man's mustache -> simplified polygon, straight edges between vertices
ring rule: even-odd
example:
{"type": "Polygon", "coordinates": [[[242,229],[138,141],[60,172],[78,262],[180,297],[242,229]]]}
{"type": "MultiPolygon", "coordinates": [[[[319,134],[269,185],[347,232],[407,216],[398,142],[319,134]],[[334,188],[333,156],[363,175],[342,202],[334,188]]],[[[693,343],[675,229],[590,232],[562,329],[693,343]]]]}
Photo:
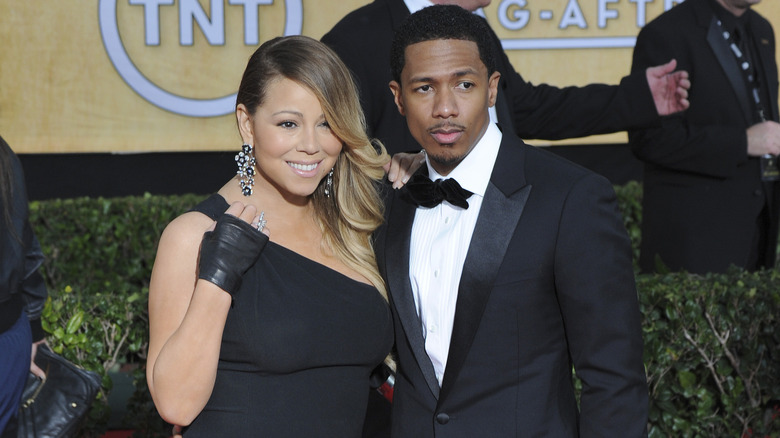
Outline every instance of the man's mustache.
{"type": "Polygon", "coordinates": [[[448,131],[458,130],[459,131],[465,131],[466,127],[465,126],[450,122],[443,122],[432,126],[428,128],[428,132],[433,132],[441,130],[448,131]]]}

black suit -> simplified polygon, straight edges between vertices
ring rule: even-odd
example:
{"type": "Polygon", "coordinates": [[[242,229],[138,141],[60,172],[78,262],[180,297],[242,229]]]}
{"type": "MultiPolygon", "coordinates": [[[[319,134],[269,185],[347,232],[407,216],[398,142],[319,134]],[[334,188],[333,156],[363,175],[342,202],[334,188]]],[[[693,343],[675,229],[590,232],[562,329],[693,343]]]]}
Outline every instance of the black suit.
{"type": "MultiPolygon", "coordinates": [[[[543,84],[535,86],[525,81],[514,69],[501,48],[499,38],[493,33],[498,59],[498,70],[502,76],[497,110],[498,120],[503,126],[513,126],[518,136],[528,139],[534,138],[556,140],[619,131],[648,124],[657,119],[657,113],[643,71],[622,79],[620,87],[596,84],[580,88],[576,87],[558,88],[543,84]]],[[[362,105],[369,129],[369,134],[380,139],[391,153],[421,149],[408,131],[404,118],[398,113],[388,86],[392,78],[390,72],[390,49],[394,33],[409,14],[403,0],[377,0],[350,13],[322,37],[322,41],[334,49],[353,73],[359,86],[362,105]]]]}
{"type": "MultiPolygon", "coordinates": [[[[639,71],[662,60],[677,58],[679,68],[689,71],[692,84],[689,92],[690,108],[682,114],[666,117],[658,127],[629,133],[634,153],[645,163],[641,263],[643,270],[652,272],[657,256],[671,269],[701,273],[725,271],[731,264],[750,269],[774,266],[777,238],[778,188],[776,183],[761,183],[759,158],[748,157],[746,129],[755,122],[744,77],[738,69],[737,62],[723,37],[710,0],[688,0],[650,22],[639,34],[634,54],[633,69],[639,71]],[[763,241],[763,251],[756,246],[757,236],[763,241]]],[[[746,14],[758,54],[758,75],[766,86],[767,115],[776,121],[778,116],[778,80],[773,30],[768,22],[750,9],[746,14]]]]}
{"type": "Polygon", "coordinates": [[[642,359],[640,316],[633,275],[629,241],[618,212],[614,191],[605,179],[549,153],[526,145],[505,129],[498,157],[480,210],[460,280],[449,356],[440,389],[426,351],[409,278],[410,235],[416,208],[400,199],[397,192],[391,194],[386,206],[387,224],[377,232],[376,247],[379,268],[387,282],[394,315],[399,369],[396,379],[392,433],[395,438],[411,437],[604,436],[637,437],[646,433],[648,398],[642,359]],[[582,413],[578,415],[571,377],[572,363],[583,381],[582,413]]]}

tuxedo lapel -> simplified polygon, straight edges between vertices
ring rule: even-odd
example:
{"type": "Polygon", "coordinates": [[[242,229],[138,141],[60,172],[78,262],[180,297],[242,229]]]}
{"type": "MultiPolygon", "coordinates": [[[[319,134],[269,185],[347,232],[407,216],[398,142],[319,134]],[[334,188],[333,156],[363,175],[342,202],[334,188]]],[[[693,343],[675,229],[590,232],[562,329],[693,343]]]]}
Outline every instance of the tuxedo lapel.
{"type": "Polygon", "coordinates": [[[707,40],[715,56],[727,77],[736,96],[743,114],[744,119],[749,125],[752,118],[751,106],[748,98],[749,95],[742,75],[739,70],[736,59],[727,42],[722,35],[723,29],[718,25],[718,21],[713,13],[708,29],[707,40]]]}
{"type": "Polygon", "coordinates": [[[447,363],[439,400],[444,400],[455,383],[467,356],[477,331],[494,282],[512,236],[531,192],[532,187],[526,184],[522,171],[518,172],[524,162],[524,147],[521,141],[512,135],[509,130],[505,130],[501,146],[481,208],[465,261],[459,287],[454,322],[447,363]]]}
{"type": "MultiPolygon", "coordinates": [[[[416,207],[400,199],[397,193],[393,193],[393,201],[388,212],[387,233],[385,247],[385,254],[388,289],[398,318],[401,322],[406,338],[430,389],[435,398],[439,397],[439,386],[433,366],[427,354],[420,321],[414,301],[409,275],[409,262],[411,233],[416,207]]],[[[396,343],[403,342],[397,339],[396,343]]]]}

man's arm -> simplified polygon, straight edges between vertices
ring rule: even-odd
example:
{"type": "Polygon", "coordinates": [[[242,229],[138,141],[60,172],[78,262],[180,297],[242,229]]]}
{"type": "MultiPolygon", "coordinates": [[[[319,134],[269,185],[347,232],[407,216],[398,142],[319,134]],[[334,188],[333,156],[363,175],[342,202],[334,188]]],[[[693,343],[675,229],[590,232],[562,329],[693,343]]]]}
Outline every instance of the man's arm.
{"type": "Polygon", "coordinates": [[[565,202],[556,245],[555,270],[556,291],[563,318],[570,353],[577,375],[582,380],[580,431],[581,437],[604,436],[639,437],[646,435],[648,408],[648,390],[644,371],[641,319],[631,259],[630,243],[619,213],[615,194],[608,180],[590,173],[573,185],[565,202]]]}
{"type": "MultiPolygon", "coordinates": [[[[719,178],[729,178],[748,160],[747,132],[739,120],[734,120],[734,109],[730,103],[724,102],[731,95],[715,89],[710,93],[700,87],[706,87],[704,80],[697,81],[694,74],[693,80],[700,88],[697,95],[699,102],[693,102],[694,107],[688,112],[666,117],[656,126],[629,132],[630,143],[634,152],[641,160],[670,169],[685,172],[692,172],[719,178]]],[[[694,71],[708,70],[706,65],[693,66],[686,52],[698,49],[689,38],[664,32],[660,26],[654,26],[652,22],[640,32],[634,52],[632,71],[641,71],[663,59],[676,58],[681,67],[694,71]]],[[[732,101],[737,108],[737,101],[732,101]]]]}
{"type": "MultiPolygon", "coordinates": [[[[658,122],[659,116],[688,108],[687,91],[690,86],[687,72],[673,71],[676,63],[668,60],[656,63],[656,67],[624,77],[618,85],[592,84],[582,87],[573,86],[561,88],[545,84],[534,85],[526,81],[514,68],[502,50],[499,57],[499,68],[502,72],[501,87],[509,102],[512,122],[519,137],[526,139],[540,139],[555,140],[622,131],[652,125],[658,122]]],[[[500,41],[494,33],[495,46],[500,47],[500,41]]]]}
{"type": "MultiPolygon", "coordinates": [[[[330,47],[339,57],[349,69],[352,74],[358,89],[361,106],[369,128],[369,134],[373,131],[377,116],[373,114],[372,107],[370,103],[372,94],[379,92],[374,80],[369,80],[372,76],[376,76],[384,78],[386,74],[378,74],[375,68],[372,73],[369,63],[366,59],[366,54],[361,52],[361,45],[348,40],[354,35],[343,31],[345,24],[340,23],[337,27],[327,33],[322,37],[321,41],[330,47]]],[[[382,88],[385,93],[390,95],[389,88],[385,83],[382,88]]]]}
{"type": "Polygon", "coordinates": [[[399,7],[379,2],[370,3],[348,14],[320,39],[335,51],[352,73],[359,90],[360,99],[370,136],[380,138],[390,152],[407,151],[401,140],[407,129],[405,121],[397,111],[388,85],[391,79],[390,68],[390,49],[394,32],[394,26],[409,13],[401,0],[399,7]]]}

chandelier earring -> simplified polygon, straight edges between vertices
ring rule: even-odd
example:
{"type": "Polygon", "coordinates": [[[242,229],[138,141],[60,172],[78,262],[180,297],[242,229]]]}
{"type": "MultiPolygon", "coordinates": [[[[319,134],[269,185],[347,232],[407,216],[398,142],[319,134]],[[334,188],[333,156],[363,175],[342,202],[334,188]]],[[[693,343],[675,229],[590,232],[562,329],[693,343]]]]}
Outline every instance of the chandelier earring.
{"type": "Polygon", "coordinates": [[[237,175],[238,173],[241,190],[244,196],[250,196],[253,192],[256,161],[253,152],[253,148],[251,145],[244,143],[241,151],[234,157],[238,167],[237,175]]]}
{"type": "Polygon", "coordinates": [[[324,193],[327,198],[330,198],[331,194],[333,190],[333,168],[332,168],[327,175],[325,184],[324,193]]]}

